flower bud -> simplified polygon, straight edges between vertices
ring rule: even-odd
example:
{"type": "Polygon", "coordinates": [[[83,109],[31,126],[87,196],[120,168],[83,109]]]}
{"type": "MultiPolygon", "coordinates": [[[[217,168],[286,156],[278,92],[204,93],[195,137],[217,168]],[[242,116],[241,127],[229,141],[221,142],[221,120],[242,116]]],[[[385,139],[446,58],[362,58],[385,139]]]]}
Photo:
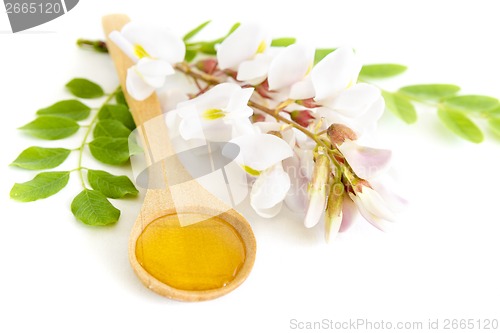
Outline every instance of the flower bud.
{"type": "Polygon", "coordinates": [[[345,188],[342,182],[335,182],[332,186],[328,197],[325,220],[325,238],[327,242],[335,238],[339,231],[342,223],[343,216],[342,211],[345,188]]]}
{"type": "Polygon", "coordinates": [[[306,227],[311,228],[317,224],[325,208],[326,202],[326,193],[328,181],[330,174],[330,159],[325,155],[318,155],[315,164],[311,183],[309,185],[309,204],[304,223],[306,227]]]}
{"type": "Polygon", "coordinates": [[[296,103],[303,106],[304,106],[308,108],[316,108],[322,105],[320,105],[315,102],[313,98],[307,98],[309,99],[297,100],[296,103]]]}
{"type": "Polygon", "coordinates": [[[340,124],[332,124],[327,130],[327,134],[330,139],[331,142],[337,145],[343,144],[345,140],[348,139],[352,141],[357,140],[357,136],[355,132],[350,128],[344,125],[340,124]]]}
{"type": "Polygon", "coordinates": [[[300,110],[296,110],[290,112],[291,119],[300,125],[304,127],[308,127],[308,126],[315,117],[313,116],[309,110],[305,110],[299,111],[300,110]]]}
{"type": "Polygon", "coordinates": [[[211,59],[206,59],[198,61],[196,64],[196,66],[199,70],[208,74],[213,74],[217,67],[218,63],[216,59],[210,58],[211,59]]]}

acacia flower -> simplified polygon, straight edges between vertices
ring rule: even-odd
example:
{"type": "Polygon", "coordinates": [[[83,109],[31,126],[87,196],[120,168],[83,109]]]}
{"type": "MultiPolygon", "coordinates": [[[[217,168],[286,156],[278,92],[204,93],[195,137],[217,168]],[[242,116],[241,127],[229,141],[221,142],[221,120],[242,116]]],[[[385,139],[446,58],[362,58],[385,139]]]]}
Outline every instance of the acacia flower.
{"type": "Polygon", "coordinates": [[[254,210],[261,216],[268,218],[276,216],[280,211],[284,200],[290,188],[290,178],[283,168],[282,161],[292,156],[293,152],[289,144],[277,136],[272,134],[266,134],[254,132],[254,133],[237,137],[230,141],[240,147],[240,152],[236,161],[251,178],[256,179],[252,186],[250,197],[250,203],[254,210]]]}
{"type": "Polygon", "coordinates": [[[185,54],[185,45],[181,39],[171,33],[167,30],[162,29],[130,22],[124,26],[120,32],[116,31],[111,32],[110,39],[131,59],[135,62],[135,65],[128,69],[127,73],[126,86],[127,90],[132,97],[137,100],[143,100],[150,96],[156,89],[163,86],[168,75],[174,74],[173,64],[183,61],[185,54]]]}
{"type": "MultiPolygon", "coordinates": [[[[298,100],[305,100],[314,99],[314,104],[320,106],[315,110],[319,116],[325,118],[327,125],[334,123],[344,124],[348,126],[359,134],[372,130],[383,112],[384,108],[384,102],[380,92],[376,87],[365,83],[357,83],[358,76],[361,68],[361,63],[350,48],[339,48],[328,55],[312,68],[307,76],[292,85],[290,92],[290,98],[298,100]]],[[[307,61],[302,55],[301,60],[302,66],[306,65],[307,61]]]]}
{"type": "Polygon", "coordinates": [[[279,53],[271,62],[268,75],[269,90],[277,90],[285,88],[289,88],[293,89],[292,86],[300,82],[308,75],[312,68],[314,63],[314,51],[301,44],[292,44],[279,53]]]}
{"type": "Polygon", "coordinates": [[[247,104],[253,92],[253,88],[242,88],[238,85],[234,83],[223,83],[216,86],[205,93],[191,100],[183,102],[178,104],[176,112],[181,119],[179,126],[179,132],[183,139],[187,140],[196,138],[214,141],[227,141],[236,136],[248,133],[252,133],[253,129],[249,117],[254,113],[247,104]]]}
{"type": "Polygon", "coordinates": [[[229,69],[237,71],[237,80],[241,81],[245,81],[253,85],[261,83],[267,78],[268,70],[272,59],[272,55],[270,51],[270,39],[265,35],[263,30],[258,25],[250,24],[242,24],[220,44],[217,50],[217,58],[219,66],[222,70],[229,69]]]}
{"type": "Polygon", "coordinates": [[[354,142],[347,139],[343,144],[339,145],[339,149],[358,178],[353,180],[354,184],[349,196],[356,205],[362,216],[369,222],[376,227],[382,230],[384,229],[387,221],[394,221],[396,213],[405,202],[397,193],[388,190],[381,181],[389,168],[391,156],[391,151],[387,150],[361,146],[354,142]]]}

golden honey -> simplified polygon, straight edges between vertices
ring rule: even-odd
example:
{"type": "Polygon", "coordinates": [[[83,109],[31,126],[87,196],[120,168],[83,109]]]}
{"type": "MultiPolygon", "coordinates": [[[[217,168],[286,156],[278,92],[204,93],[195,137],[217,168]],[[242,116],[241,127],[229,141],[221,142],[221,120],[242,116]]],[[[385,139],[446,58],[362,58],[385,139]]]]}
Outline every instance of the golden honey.
{"type": "Polygon", "coordinates": [[[235,228],[219,217],[205,217],[198,214],[185,214],[181,218],[194,218],[204,221],[185,226],[180,226],[178,215],[169,215],[156,219],[147,226],[137,240],[136,247],[136,256],[139,263],[147,272],[161,282],[177,289],[192,291],[200,291],[221,288],[231,282],[235,277],[245,261],[245,249],[243,241],[235,228]]]}

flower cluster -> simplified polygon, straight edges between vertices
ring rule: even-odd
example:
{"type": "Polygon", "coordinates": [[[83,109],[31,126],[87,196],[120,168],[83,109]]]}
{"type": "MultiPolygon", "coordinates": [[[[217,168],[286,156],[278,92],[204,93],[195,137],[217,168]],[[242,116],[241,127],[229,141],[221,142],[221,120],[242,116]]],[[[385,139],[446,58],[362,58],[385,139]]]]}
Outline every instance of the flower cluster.
{"type": "Polygon", "coordinates": [[[230,142],[240,146],[240,153],[236,161],[251,179],[250,204],[259,215],[270,218],[277,215],[285,203],[290,209],[304,214],[305,227],[313,227],[324,217],[327,240],[348,228],[357,212],[376,227],[383,229],[387,221],[394,221],[396,213],[405,200],[384,185],[392,153],[388,150],[362,146],[357,142],[373,132],[384,110],[384,101],[378,88],[365,83],[357,83],[362,64],[351,48],[338,48],[314,64],[314,50],[304,44],[296,43],[281,47],[271,46],[271,40],[259,26],[248,24],[241,25],[217,44],[215,56],[197,57],[191,64],[183,60],[187,51],[183,40],[164,30],[151,28],[129,23],[120,32],[114,31],[110,37],[136,64],[128,70],[127,90],[136,100],[143,100],[165,85],[176,71],[190,78],[196,88],[195,93],[187,93],[174,108],[178,118],[178,131],[185,141],[201,139],[230,142]]]}

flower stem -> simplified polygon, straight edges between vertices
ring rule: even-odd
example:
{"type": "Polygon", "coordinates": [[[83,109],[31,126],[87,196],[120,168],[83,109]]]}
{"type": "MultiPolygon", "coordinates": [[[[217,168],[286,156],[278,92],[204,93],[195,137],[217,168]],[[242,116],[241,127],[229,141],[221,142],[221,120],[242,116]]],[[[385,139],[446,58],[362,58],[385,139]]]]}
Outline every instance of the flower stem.
{"type": "Polygon", "coordinates": [[[223,81],[212,75],[207,74],[205,73],[197,72],[192,70],[188,63],[185,62],[174,64],[174,68],[188,76],[189,76],[195,79],[203,81],[210,85],[216,85],[222,83],[223,83],[223,81]]]}
{"type": "MultiPolygon", "coordinates": [[[[99,112],[96,112],[88,126],[86,126],[86,130],[82,140],[81,145],[75,150],[78,150],[78,158],[77,167],[74,171],[78,171],[79,176],[83,189],[87,189],[84,179],[82,170],[87,168],[82,166],[83,156],[84,149],[86,144],[88,144],[87,140],[98,119],[99,112]]],[[[109,103],[114,96],[121,90],[119,85],[112,93],[108,95],[106,99],[102,104],[99,110],[105,105],[109,103]]]]}

